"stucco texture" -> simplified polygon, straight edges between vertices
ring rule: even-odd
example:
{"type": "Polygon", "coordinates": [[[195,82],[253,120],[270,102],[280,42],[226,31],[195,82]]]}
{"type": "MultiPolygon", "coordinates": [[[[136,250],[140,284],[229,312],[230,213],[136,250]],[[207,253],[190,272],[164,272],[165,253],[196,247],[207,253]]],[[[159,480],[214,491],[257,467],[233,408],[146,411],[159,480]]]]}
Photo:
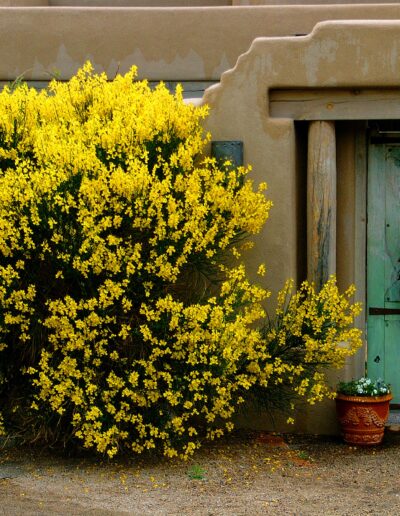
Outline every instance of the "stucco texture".
{"type": "MultiPolygon", "coordinates": [[[[152,80],[208,81],[219,80],[221,73],[233,67],[241,54],[247,51],[254,39],[258,37],[279,37],[310,33],[318,21],[337,19],[400,19],[400,5],[388,5],[366,5],[361,9],[355,5],[224,7],[171,8],[117,7],[0,7],[0,80],[12,80],[23,73],[27,80],[46,81],[55,73],[62,79],[69,79],[86,59],[91,59],[99,71],[106,71],[111,78],[118,71],[124,72],[134,64],[138,66],[140,76],[152,80]]],[[[0,0],[0,5],[43,5],[48,0],[0,0]]]]}

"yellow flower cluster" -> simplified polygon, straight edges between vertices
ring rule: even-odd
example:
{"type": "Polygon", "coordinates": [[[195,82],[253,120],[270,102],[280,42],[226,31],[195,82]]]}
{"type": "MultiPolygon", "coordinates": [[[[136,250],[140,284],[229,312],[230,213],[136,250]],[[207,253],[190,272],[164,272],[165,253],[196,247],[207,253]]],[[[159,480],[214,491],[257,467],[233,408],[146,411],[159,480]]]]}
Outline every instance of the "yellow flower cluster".
{"type": "Polygon", "coordinates": [[[118,451],[121,442],[125,442],[136,452],[153,448],[162,449],[167,456],[191,454],[198,445],[198,421],[204,421],[209,439],[231,428],[239,392],[247,391],[256,379],[255,375],[242,370],[243,361],[261,359],[262,353],[259,332],[250,326],[265,315],[260,303],[266,296],[264,289],[248,284],[243,266],[229,272],[220,289],[224,292],[218,297],[209,298],[206,303],[185,304],[169,294],[141,303],[139,314],[134,314],[140,321],[136,328],[122,321],[119,326],[115,316],[100,317],[98,301],[91,299],[89,311],[87,302],[76,303],[70,298],[52,303],[51,312],[45,323],[50,330],[49,340],[53,345],[53,352],[43,351],[34,383],[38,388],[37,404],[44,399],[61,417],[69,411],[75,435],[83,440],[84,445],[112,455],[118,451]],[[247,305],[238,317],[234,314],[235,304],[247,305]],[[124,334],[117,335],[115,329],[124,327],[124,334]]]}
{"type": "Polygon", "coordinates": [[[303,398],[311,405],[325,397],[331,397],[335,394],[329,387],[326,373],[329,368],[343,368],[346,358],[354,354],[362,344],[361,330],[354,328],[354,319],[362,312],[360,303],[351,304],[350,300],[356,290],[351,285],[345,293],[339,294],[335,276],[331,276],[318,293],[310,282],[304,282],[298,291],[294,292],[294,283],[289,279],[278,296],[276,316],[272,324],[264,329],[264,339],[271,355],[270,362],[265,365],[267,372],[264,381],[264,386],[271,390],[277,384],[282,391],[286,389],[303,398]]]}
{"type": "Polygon", "coordinates": [[[63,433],[81,439],[84,445],[112,456],[123,446],[138,452],[151,448],[163,448],[166,455],[188,455],[199,445],[197,436],[203,423],[210,439],[230,429],[236,402],[255,380],[257,374],[242,368],[243,362],[260,359],[259,333],[251,326],[263,313],[260,303],[267,293],[247,282],[243,267],[220,270],[218,264],[222,255],[245,235],[257,233],[266,221],[271,203],[264,198],[264,185],[255,191],[244,166],[233,170],[229,163],[222,165],[200,155],[210,135],[204,136],[200,123],[208,110],[183,104],[181,87],[172,96],[162,83],[152,91],[146,82],[135,81],[136,69],[109,82],[104,74],[95,75],[89,62],[68,83],[54,81],[39,93],[23,84],[0,92],[0,318],[1,322],[0,363],[0,397],[8,402],[7,415],[14,414],[10,393],[20,385],[25,399],[63,433]]]}

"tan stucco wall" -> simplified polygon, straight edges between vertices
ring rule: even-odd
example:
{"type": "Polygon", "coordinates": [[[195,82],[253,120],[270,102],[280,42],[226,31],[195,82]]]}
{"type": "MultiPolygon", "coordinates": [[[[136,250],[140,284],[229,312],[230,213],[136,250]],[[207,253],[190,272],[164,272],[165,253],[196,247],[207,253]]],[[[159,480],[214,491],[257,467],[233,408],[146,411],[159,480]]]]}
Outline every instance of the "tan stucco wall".
{"type": "Polygon", "coordinates": [[[48,6],[49,4],[49,0],[0,0],[0,7],[29,7],[48,6]]]}
{"type": "Polygon", "coordinates": [[[232,0],[232,6],[250,6],[273,5],[317,5],[350,4],[356,5],[357,4],[387,4],[389,3],[393,4],[398,3],[398,0],[393,0],[389,2],[386,0],[358,0],[355,2],[351,0],[232,0]]]}
{"type": "Polygon", "coordinates": [[[24,7],[41,6],[50,6],[97,7],[187,7],[210,6],[252,6],[275,5],[302,5],[313,4],[317,5],[350,4],[361,4],[368,3],[373,4],[398,3],[398,0],[389,2],[385,0],[357,0],[357,2],[353,2],[349,0],[0,0],[0,6],[20,6],[24,7]]]}
{"type": "Polygon", "coordinates": [[[57,72],[62,79],[68,79],[86,59],[91,59],[98,68],[113,77],[117,69],[124,72],[133,64],[138,65],[140,75],[151,80],[219,80],[221,73],[233,67],[239,55],[247,51],[254,38],[261,36],[282,36],[309,33],[318,21],[330,19],[391,19],[400,18],[400,5],[362,6],[343,5],[339,6],[293,6],[186,8],[86,8],[62,7],[0,8],[0,80],[12,80],[23,72],[28,80],[48,80],[51,73],[57,72]]]}
{"type": "MultiPolygon", "coordinates": [[[[382,0],[357,0],[357,2],[353,2],[349,0],[0,0],[0,6],[24,6],[28,7],[35,6],[62,6],[85,7],[183,7],[212,6],[251,6],[274,5],[296,5],[319,4],[323,5],[344,4],[362,4],[366,3],[375,4],[384,4],[389,2],[382,0]]],[[[399,3],[393,0],[389,3],[399,3]]]]}
{"type": "Polygon", "coordinates": [[[73,6],[77,7],[88,6],[101,6],[116,7],[120,6],[133,7],[185,7],[208,6],[228,6],[232,5],[231,0],[48,0],[49,6],[73,6]]]}

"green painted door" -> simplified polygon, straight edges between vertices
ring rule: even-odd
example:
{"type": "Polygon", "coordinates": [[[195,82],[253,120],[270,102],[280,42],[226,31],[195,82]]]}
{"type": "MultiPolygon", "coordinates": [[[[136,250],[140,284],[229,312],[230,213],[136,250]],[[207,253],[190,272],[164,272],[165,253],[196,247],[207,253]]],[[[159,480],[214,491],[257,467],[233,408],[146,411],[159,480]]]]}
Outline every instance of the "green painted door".
{"type": "Polygon", "coordinates": [[[400,145],[392,144],[374,144],[369,146],[368,175],[367,281],[367,330],[368,352],[368,376],[375,379],[382,378],[391,384],[394,397],[391,403],[400,404],[400,145]]]}

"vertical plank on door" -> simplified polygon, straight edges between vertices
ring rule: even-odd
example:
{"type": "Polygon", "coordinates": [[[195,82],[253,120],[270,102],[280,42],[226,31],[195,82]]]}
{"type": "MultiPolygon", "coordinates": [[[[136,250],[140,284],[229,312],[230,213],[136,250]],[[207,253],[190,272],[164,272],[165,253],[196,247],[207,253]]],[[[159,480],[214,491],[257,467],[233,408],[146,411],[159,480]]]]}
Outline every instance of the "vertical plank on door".
{"type": "Polygon", "coordinates": [[[384,330],[385,338],[385,354],[387,358],[385,362],[385,368],[384,379],[391,384],[394,398],[393,398],[392,403],[400,404],[399,388],[400,390],[399,351],[400,321],[400,316],[396,315],[390,315],[385,317],[385,326],[384,330]]]}
{"type": "MultiPolygon", "coordinates": [[[[386,145],[370,145],[369,152],[368,185],[368,201],[367,254],[367,301],[368,307],[384,307],[384,303],[385,259],[385,172],[386,164],[385,155],[386,145]]],[[[367,360],[368,375],[372,378],[383,378],[385,369],[385,361],[384,338],[385,331],[384,316],[369,315],[367,311],[368,362],[367,360]]]]}
{"type": "Polygon", "coordinates": [[[387,258],[385,261],[385,303],[387,307],[397,307],[391,303],[400,304],[400,148],[396,146],[389,146],[387,153],[385,204],[386,205],[385,216],[385,246],[387,258]]]}

